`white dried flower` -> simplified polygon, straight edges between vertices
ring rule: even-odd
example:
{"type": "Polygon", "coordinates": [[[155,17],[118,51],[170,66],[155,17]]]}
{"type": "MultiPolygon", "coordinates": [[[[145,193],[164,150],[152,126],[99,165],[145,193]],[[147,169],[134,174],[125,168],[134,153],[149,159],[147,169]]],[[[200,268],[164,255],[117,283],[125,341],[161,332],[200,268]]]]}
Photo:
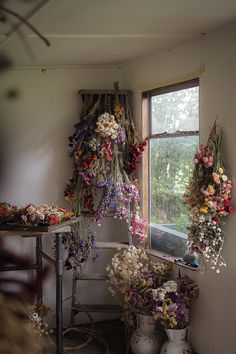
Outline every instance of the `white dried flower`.
{"type": "Polygon", "coordinates": [[[164,282],[163,288],[168,292],[176,292],[177,290],[177,283],[174,281],[169,281],[165,283],[164,282]]]}

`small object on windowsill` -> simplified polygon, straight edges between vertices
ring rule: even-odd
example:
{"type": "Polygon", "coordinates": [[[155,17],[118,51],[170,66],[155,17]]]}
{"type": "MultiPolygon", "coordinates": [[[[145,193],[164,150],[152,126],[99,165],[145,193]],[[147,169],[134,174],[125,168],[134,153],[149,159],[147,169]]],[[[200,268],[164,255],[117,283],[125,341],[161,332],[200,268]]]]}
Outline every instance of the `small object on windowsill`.
{"type": "Polygon", "coordinates": [[[199,266],[197,263],[193,262],[194,263],[189,263],[183,260],[183,258],[176,258],[174,259],[175,263],[180,264],[186,265],[186,266],[194,268],[198,268],[199,266]]]}
{"type": "Polygon", "coordinates": [[[194,253],[193,251],[188,249],[182,258],[176,258],[175,261],[176,263],[180,263],[194,268],[198,268],[199,266],[199,261],[198,256],[195,251],[194,253]]]}

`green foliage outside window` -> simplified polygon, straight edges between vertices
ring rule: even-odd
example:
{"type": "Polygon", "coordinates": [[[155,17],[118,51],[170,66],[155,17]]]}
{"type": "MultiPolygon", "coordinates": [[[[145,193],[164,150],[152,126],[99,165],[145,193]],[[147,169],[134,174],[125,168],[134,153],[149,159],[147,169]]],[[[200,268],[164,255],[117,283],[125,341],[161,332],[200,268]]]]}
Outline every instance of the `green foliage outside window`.
{"type": "MultiPolygon", "coordinates": [[[[186,207],[183,203],[183,195],[193,170],[193,158],[199,142],[198,135],[187,135],[185,136],[180,136],[153,138],[150,139],[150,197],[151,224],[165,224],[181,232],[186,233],[186,227],[189,223],[189,213],[186,207]]],[[[152,134],[169,133],[175,133],[179,131],[197,131],[199,127],[198,108],[198,86],[186,89],[163,94],[152,97],[151,105],[152,121],[152,134]]]]}

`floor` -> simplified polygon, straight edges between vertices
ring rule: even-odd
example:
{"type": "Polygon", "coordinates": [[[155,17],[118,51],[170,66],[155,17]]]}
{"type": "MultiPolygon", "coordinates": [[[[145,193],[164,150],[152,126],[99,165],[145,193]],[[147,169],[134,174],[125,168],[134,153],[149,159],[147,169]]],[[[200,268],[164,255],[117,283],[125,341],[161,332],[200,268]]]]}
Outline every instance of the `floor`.
{"type": "Polygon", "coordinates": [[[65,353],[82,354],[126,354],[126,343],[125,338],[124,323],[119,320],[114,321],[100,322],[95,324],[94,329],[92,329],[95,338],[90,341],[87,345],[79,349],[69,350],[68,347],[79,346],[86,342],[87,336],[82,332],[85,330],[84,326],[79,326],[78,331],[71,331],[65,334],[64,341],[65,353]]]}

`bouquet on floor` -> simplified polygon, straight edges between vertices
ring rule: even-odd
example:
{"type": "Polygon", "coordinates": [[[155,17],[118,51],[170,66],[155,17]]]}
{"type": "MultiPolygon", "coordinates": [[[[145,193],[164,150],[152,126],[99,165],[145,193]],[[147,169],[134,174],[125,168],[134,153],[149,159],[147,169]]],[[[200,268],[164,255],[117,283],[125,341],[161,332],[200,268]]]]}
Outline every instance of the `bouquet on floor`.
{"type": "Polygon", "coordinates": [[[112,295],[118,297],[124,310],[125,317],[128,323],[133,327],[135,318],[139,314],[151,316],[154,320],[158,320],[165,328],[172,329],[181,329],[186,328],[189,323],[189,318],[190,306],[192,302],[199,294],[199,289],[196,283],[187,277],[180,277],[176,280],[169,280],[171,275],[172,268],[170,264],[154,262],[147,256],[144,249],[138,249],[132,246],[127,249],[115,255],[112,260],[111,264],[107,266],[109,289],[112,295]]]}
{"type": "Polygon", "coordinates": [[[195,166],[192,178],[184,196],[186,204],[188,205],[191,213],[191,225],[188,229],[188,239],[190,249],[202,255],[207,263],[208,261],[212,269],[216,269],[216,273],[220,272],[219,266],[227,266],[221,254],[224,242],[224,234],[222,227],[226,220],[228,215],[233,212],[232,201],[232,181],[223,164],[221,155],[222,139],[222,129],[218,127],[215,122],[212,128],[206,145],[200,145],[195,157],[195,166]]]}
{"type": "Polygon", "coordinates": [[[118,297],[119,300],[127,316],[129,323],[133,324],[134,317],[138,314],[152,315],[152,297],[151,290],[159,288],[169,277],[172,269],[171,265],[166,263],[156,263],[150,260],[150,259],[142,248],[135,248],[133,245],[128,248],[118,253],[113,257],[110,265],[106,268],[109,280],[109,289],[112,295],[118,297]]]}

